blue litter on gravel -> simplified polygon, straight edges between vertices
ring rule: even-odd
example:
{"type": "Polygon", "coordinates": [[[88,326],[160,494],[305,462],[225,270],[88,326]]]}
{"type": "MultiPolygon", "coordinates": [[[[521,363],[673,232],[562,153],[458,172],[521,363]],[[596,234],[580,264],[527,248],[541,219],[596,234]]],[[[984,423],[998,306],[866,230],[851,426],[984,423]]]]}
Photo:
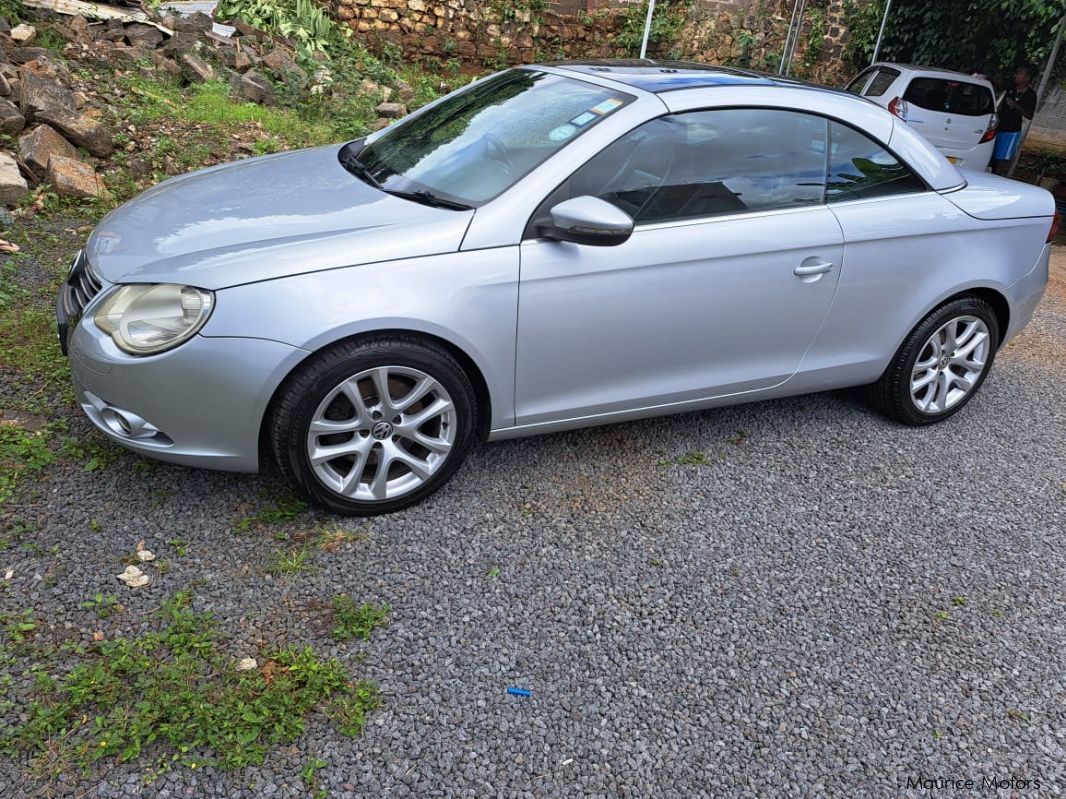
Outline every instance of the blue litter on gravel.
{"type": "Polygon", "coordinates": [[[532,697],[532,691],[528,689],[516,687],[507,687],[507,693],[511,695],[523,697],[532,697]]]}

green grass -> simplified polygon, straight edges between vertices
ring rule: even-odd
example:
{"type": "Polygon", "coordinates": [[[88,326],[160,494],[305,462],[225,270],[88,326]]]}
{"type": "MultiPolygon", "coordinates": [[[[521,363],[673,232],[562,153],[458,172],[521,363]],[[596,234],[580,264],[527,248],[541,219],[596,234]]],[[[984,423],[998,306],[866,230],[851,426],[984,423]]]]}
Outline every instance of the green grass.
{"type": "Polygon", "coordinates": [[[117,613],[123,613],[124,607],[113,594],[108,594],[96,593],[93,598],[80,604],[80,608],[88,610],[94,610],[100,619],[106,619],[117,613]]]}
{"type": "MultiPolygon", "coordinates": [[[[4,733],[4,747],[37,754],[37,767],[54,775],[71,768],[86,769],[101,758],[120,762],[134,760],[159,747],[168,752],[172,760],[194,767],[209,764],[231,769],[262,763],[270,748],[292,742],[302,734],[308,717],[319,710],[334,721],[344,735],[357,735],[362,731],[367,713],[381,705],[378,689],[371,682],[354,682],[337,659],[321,659],[309,648],[284,648],[267,656],[262,668],[239,672],[219,640],[219,631],[211,615],[193,612],[188,594],[180,594],[165,603],[157,618],[159,628],[135,637],[103,641],[87,649],[75,668],[54,677],[44,673],[38,684],[38,696],[30,705],[26,722],[4,733]]],[[[33,630],[19,630],[30,622],[20,620],[15,631],[25,639],[33,630]]]]}
{"type": "Polygon", "coordinates": [[[0,509],[12,497],[18,485],[28,476],[35,475],[55,460],[55,453],[49,448],[49,438],[45,430],[33,432],[16,425],[0,424],[0,509]]]}
{"type": "Polygon", "coordinates": [[[339,641],[347,641],[357,638],[367,641],[375,629],[387,624],[390,606],[368,603],[356,604],[352,597],[346,594],[335,596],[332,603],[335,623],[332,636],[339,641]]]}
{"type": "Polygon", "coordinates": [[[295,519],[307,511],[309,506],[304,499],[287,489],[272,491],[265,489],[259,494],[264,501],[264,505],[256,511],[239,517],[234,524],[236,531],[243,532],[269,525],[282,525],[295,519]]]}
{"type": "Polygon", "coordinates": [[[296,574],[311,571],[315,568],[311,562],[314,552],[310,547],[304,546],[274,553],[267,565],[266,572],[273,575],[296,574]]]}
{"type": "Polygon", "coordinates": [[[707,466],[711,464],[710,460],[704,452],[696,451],[689,451],[675,459],[676,465],[689,466],[707,466]]]}

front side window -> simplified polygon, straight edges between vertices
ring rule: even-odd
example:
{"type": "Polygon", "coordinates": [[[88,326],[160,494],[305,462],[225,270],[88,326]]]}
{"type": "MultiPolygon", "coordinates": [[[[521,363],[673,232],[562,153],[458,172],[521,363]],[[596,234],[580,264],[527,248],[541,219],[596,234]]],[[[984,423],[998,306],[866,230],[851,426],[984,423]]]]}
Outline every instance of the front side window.
{"type": "Polygon", "coordinates": [[[811,205],[823,203],[827,120],[798,112],[761,109],[728,109],[685,113],[656,119],[639,127],[606,148],[571,177],[569,196],[593,195],[612,203],[633,217],[637,223],[651,223],[811,205]]]}
{"type": "Polygon", "coordinates": [[[470,89],[447,99],[422,114],[391,128],[357,154],[359,172],[384,190],[415,195],[424,191],[465,205],[478,205],[496,197],[562,148],[632,101],[632,96],[578,80],[541,72],[515,69],[484,79],[470,89]]]}
{"type": "Polygon", "coordinates": [[[826,196],[829,202],[835,202],[925,191],[926,187],[912,171],[881,146],[863,134],[836,121],[830,123],[830,150],[828,179],[826,196]]]}
{"type": "Polygon", "coordinates": [[[966,81],[931,78],[915,78],[909,85],[904,95],[904,100],[926,110],[969,116],[984,116],[994,112],[994,99],[988,87],[966,81]]]}

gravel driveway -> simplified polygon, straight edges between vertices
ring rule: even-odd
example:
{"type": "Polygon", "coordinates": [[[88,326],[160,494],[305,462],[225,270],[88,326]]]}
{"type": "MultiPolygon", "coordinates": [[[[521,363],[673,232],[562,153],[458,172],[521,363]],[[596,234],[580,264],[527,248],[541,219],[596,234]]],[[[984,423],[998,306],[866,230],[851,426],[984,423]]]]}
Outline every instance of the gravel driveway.
{"type": "MultiPolygon", "coordinates": [[[[48,624],[42,635],[88,643],[97,628],[111,637],[144,630],[148,613],[179,589],[195,586],[194,606],[219,616],[234,657],[255,656],[274,645],[308,644],[379,684],[386,700],[359,739],[344,738],[318,718],[296,744],[273,750],[264,766],[233,772],[176,768],[148,785],[144,764],[106,765],[47,784],[25,776],[26,756],[0,759],[0,795],[295,797],[310,795],[299,773],[312,756],[325,761],[317,785],[337,797],[632,796],[1059,796],[1066,792],[1066,337],[1066,249],[1057,249],[1054,285],[1028,331],[1002,353],[983,391],[964,413],[933,429],[913,430],[884,421],[846,392],[817,395],[481,447],[448,487],[420,507],[363,525],[306,513],[281,525],[262,523],[238,533],[234,525],[269,503],[270,480],[161,466],[151,472],[125,453],[103,471],[85,472],[79,463],[51,467],[17,511],[36,526],[0,555],[0,569],[13,569],[0,611],[35,609],[48,624]],[[391,623],[365,643],[337,644],[329,634],[328,600],[337,593],[391,605],[391,623]],[[341,524],[358,536],[331,551],[315,550],[308,571],[270,576],[265,567],[303,528],[341,524]],[[114,578],[140,539],[170,565],[146,587],[131,591],[114,578]],[[907,790],[908,779],[1029,780],[1023,790],[907,790]],[[102,621],[79,604],[97,593],[117,595],[127,611],[102,621]],[[509,696],[510,685],[532,689],[532,698],[509,696]]],[[[6,722],[16,720],[25,692],[16,689],[6,722]]]]}

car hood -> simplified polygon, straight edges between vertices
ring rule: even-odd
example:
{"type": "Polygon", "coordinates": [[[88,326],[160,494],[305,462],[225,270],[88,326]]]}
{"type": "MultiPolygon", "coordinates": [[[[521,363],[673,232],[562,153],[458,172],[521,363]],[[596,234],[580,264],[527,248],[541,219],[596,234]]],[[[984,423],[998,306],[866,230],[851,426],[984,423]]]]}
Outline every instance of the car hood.
{"type": "Polygon", "coordinates": [[[93,269],[107,282],[176,282],[213,290],[246,283],[326,269],[457,251],[474,212],[429,207],[381,192],[349,173],[338,162],[339,145],[295,151],[221,165],[167,180],[110,213],[92,233],[85,250],[93,269]]]}

